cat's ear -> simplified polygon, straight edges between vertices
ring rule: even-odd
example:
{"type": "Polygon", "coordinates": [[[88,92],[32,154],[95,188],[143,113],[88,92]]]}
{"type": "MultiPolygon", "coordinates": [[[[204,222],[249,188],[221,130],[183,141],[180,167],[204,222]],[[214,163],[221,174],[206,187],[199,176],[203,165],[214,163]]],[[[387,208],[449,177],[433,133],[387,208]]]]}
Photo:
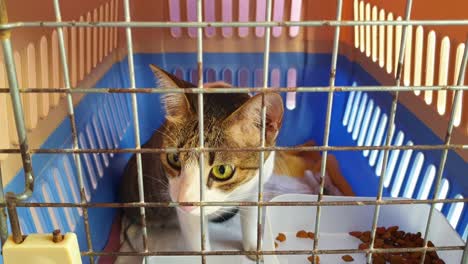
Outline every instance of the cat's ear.
{"type": "MultiPolygon", "coordinates": [[[[227,118],[224,121],[227,131],[235,140],[243,140],[244,144],[251,145],[259,145],[260,141],[261,118],[262,98],[262,94],[257,94],[249,99],[227,118]]],[[[281,126],[284,112],[282,97],[276,93],[266,93],[264,95],[266,110],[266,144],[271,145],[275,142],[281,126]]]]}
{"type": "MultiPolygon", "coordinates": [[[[194,112],[191,107],[187,97],[185,93],[165,93],[160,97],[163,103],[166,111],[166,117],[169,121],[177,123],[182,122],[188,117],[192,115],[194,112]]],[[[150,67],[158,81],[158,87],[171,88],[182,88],[189,87],[186,82],[156,66],[150,63],[150,67]]]]}

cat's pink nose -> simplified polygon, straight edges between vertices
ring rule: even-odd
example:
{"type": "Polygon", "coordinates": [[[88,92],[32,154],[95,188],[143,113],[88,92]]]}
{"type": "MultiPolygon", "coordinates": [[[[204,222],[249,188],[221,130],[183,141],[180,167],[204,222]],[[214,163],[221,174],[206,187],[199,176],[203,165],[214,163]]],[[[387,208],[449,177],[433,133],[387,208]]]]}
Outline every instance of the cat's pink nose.
{"type": "Polygon", "coordinates": [[[194,210],[195,208],[195,206],[180,206],[179,208],[186,212],[190,212],[194,210]]]}

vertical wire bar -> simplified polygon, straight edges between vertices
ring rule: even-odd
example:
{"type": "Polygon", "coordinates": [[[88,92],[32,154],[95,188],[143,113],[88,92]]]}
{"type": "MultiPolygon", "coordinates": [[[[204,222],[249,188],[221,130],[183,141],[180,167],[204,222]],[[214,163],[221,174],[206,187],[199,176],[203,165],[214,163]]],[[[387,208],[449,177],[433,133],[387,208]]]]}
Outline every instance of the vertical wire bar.
{"type": "MultiPolygon", "coordinates": [[[[460,99],[464,91],[460,90],[457,90],[452,105],[450,117],[445,140],[445,144],[446,148],[443,149],[439,166],[437,174],[436,182],[436,186],[434,192],[433,201],[437,198],[437,194],[439,193],[442,178],[446,163],[447,158],[453,130],[454,126],[455,113],[461,100],[460,99]]],[[[432,219],[436,203],[431,203],[430,211],[428,216],[424,238],[424,246],[422,258],[420,263],[424,264],[425,257],[427,250],[428,240],[430,231],[430,227],[432,223],[432,219]]],[[[457,85],[463,85],[464,82],[466,69],[468,61],[468,35],[464,46],[465,47],[460,68],[459,75],[457,81],[457,85]]],[[[463,255],[462,264],[468,263],[468,242],[466,242],[466,246],[463,255]]]]}
{"type": "MultiPolygon", "coordinates": [[[[1,206],[0,211],[0,234],[1,246],[2,248],[8,237],[8,233],[7,220],[6,208],[1,206]]],[[[2,170],[1,165],[0,167],[0,201],[1,203],[5,203],[5,198],[3,181],[2,170]]]]}
{"type": "MultiPolygon", "coordinates": [[[[77,174],[80,191],[80,201],[83,206],[81,207],[83,214],[84,224],[88,249],[89,252],[93,252],[93,247],[90,230],[88,214],[88,210],[86,206],[84,206],[87,202],[86,197],[84,183],[80,157],[78,153],[74,153],[73,155],[75,163],[77,170],[77,174]]],[[[64,36],[62,26],[57,28],[60,56],[65,85],[65,89],[70,92],[71,90],[69,71],[65,46],[64,36]]],[[[78,150],[79,148],[77,132],[74,111],[73,105],[73,101],[71,93],[67,93],[66,97],[67,103],[67,108],[71,126],[72,137],[73,143],[73,149],[78,150]]],[[[59,0],[53,0],[54,10],[57,22],[62,22],[59,0]]],[[[94,256],[90,255],[90,262],[93,264],[94,262],[94,256]]]]}
{"type": "MultiPolygon", "coordinates": [[[[6,68],[12,103],[17,133],[20,146],[20,149],[23,166],[25,181],[24,191],[20,194],[16,194],[16,198],[20,200],[25,200],[31,196],[34,188],[34,175],[32,165],[31,155],[29,151],[29,147],[26,129],[24,121],[24,114],[19,91],[19,86],[16,73],[16,70],[10,38],[11,33],[9,29],[0,31],[0,35],[6,68]]],[[[0,0],[0,25],[7,24],[8,22],[6,0],[0,0]]]]}
{"type": "MultiPolygon", "coordinates": [[[[336,26],[335,29],[332,57],[330,72],[330,76],[329,83],[330,89],[328,95],[327,109],[326,116],[323,145],[328,147],[329,143],[329,137],[331,125],[331,120],[333,105],[333,99],[336,75],[337,60],[339,44],[340,32],[340,26],[336,26]]],[[[324,189],[326,170],[328,152],[329,151],[325,150],[322,155],[321,166],[321,175],[320,189],[318,197],[318,203],[322,200],[324,189]]],[[[319,241],[320,215],[321,217],[321,206],[319,205],[316,211],[316,215],[314,233],[315,233],[314,240],[313,251],[317,250],[319,241]]],[[[336,17],[337,21],[341,21],[342,9],[342,0],[337,0],[337,4],[336,17]]],[[[316,263],[316,258],[314,253],[313,263],[316,263]]]]}
{"type": "MultiPolygon", "coordinates": [[[[396,113],[398,103],[399,91],[395,91],[391,107],[390,117],[388,121],[388,127],[385,145],[387,147],[391,145],[391,142],[395,128],[394,129],[394,124],[396,113]]],[[[406,43],[407,35],[407,31],[408,25],[404,25],[402,31],[403,29],[402,37],[400,43],[400,47],[398,61],[398,65],[396,75],[396,86],[399,87],[401,82],[402,69],[404,61],[405,56],[404,55],[406,43]]],[[[377,201],[381,201],[382,199],[384,183],[384,179],[386,178],[386,172],[389,155],[389,150],[385,148],[383,158],[381,172],[379,181],[378,192],[376,199],[377,201]]],[[[371,232],[370,250],[374,249],[375,236],[379,218],[381,205],[376,204],[374,212],[372,227],[371,232]]],[[[407,0],[406,4],[405,17],[405,21],[409,21],[411,13],[412,5],[412,0],[407,0]]],[[[369,253],[367,257],[367,263],[371,263],[372,257],[372,253],[369,253]]]]}
{"type": "MultiPolygon", "coordinates": [[[[202,151],[204,147],[204,106],[203,93],[198,93],[198,111],[199,133],[199,166],[200,196],[200,202],[203,202],[205,198],[204,191],[205,187],[204,178],[204,163],[205,165],[204,156],[205,155],[202,151]]],[[[203,88],[203,28],[198,26],[197,31],[197,59],[198,81],[198,88],[203,88]]],[[[201,254],[201,260],[202,264],[206,264],[206,257],[204,253],[206,249],[206,236],[207,224],[206,222],[204,206],[200,204],[200,224],[201,254]]],[[[197,0],[197,20],[200,24],[203,20],[202,11],[202,0],[197,0]]]]}
{"type": "MultiPolygon", "coordinates": [[[[136,89],[135,73],[134,68],[133,48],[132,37],[132,31],[130,27],[126,27],[126,38],[127,46],[129,75],[130,85],[130,89],[136,89]]],[[[141,148],[140,133],[138,107],[137,109],[138,103],[136,93],[132,93],[131,98],[133,116],[133,120],[135,139],[135,149],[140,150],[141,148]]],[[[138,184],[138,191],[140,203],[144,204],[145,200],[144,193],[142,165],[141,153],[136,153],[138,184]]],[[[142,226],[142,238],[143,242],[144,252],[148,252],[148,244],[146,218],[146,212],[145,207],[140,207],[140,214],[142,226]]],[[[124,8],[124,12],[125,22],[131,22],[130,13],[129,0],[123,0],[124,8]]],[[[145,261],[147,264],[147,257],[145,257],[145,261]]]]}
{"type": "Polygon", "coordinates": [[[467,264],[468,262],[468,240],[465,244],[465,246],[461,262],[461,264],[467,264]]]}
{"type": "MultiPolygon", "coordinates": [[[[265,36],[264,64],[263,73],[263,89],[267,89],[268,85],[269,73],[270,47],[271,33],[271,27],[266,27],[265,36]]],[[[257,205],[257,239],[256,260],[256,264],[260,263],[260,252],[262,248],[262,219],[263,215],[262,206],[257,205]]],[[[263,202],[263,184],[264,162],[264,151],[259,151],[259,172],[258,195],[258,202],[263,202]]],[[[262,149],[266,144],[266,110],[265,97],[262,91],[261,121],[261,142],[260,142],[262,149]]],[[[268,0],[266,10],[266,22],[270,22],[272,15],[272,0],[268,0]]]]}
{"type": "Polygon", "coordinates": [[[6,195],[7,208],[12,232],[12,238],[14,242],[14,243],[19,244],[23,242],[24,240],[22,233],[18,215],[17,210],[16,204],[17,200],[14,193],[10,192],[9,191],[6,195]]]}

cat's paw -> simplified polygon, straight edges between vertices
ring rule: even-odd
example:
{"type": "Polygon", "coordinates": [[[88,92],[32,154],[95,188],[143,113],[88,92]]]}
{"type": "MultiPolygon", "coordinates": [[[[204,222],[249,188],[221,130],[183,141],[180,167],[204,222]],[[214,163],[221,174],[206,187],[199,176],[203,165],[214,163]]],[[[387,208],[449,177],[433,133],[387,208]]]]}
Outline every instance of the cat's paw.
{"type": "Polygon", "coordinates": [[[257,261],[257,256],[258,258],[258,260],[262,262],[263,262],[263,255],[258,255],[258,256],[255,254],[253,255],[246,255],[249,259],[253,261],[257,261]]]}
{"type": "MultiPolygon", "coordinates": [[[[263,262],[263,255],[259,255],[257,256],[257,254],[250,254],[245,256],[249,258],[249,259],[253,261],[257,261],[257,257],[259,261],[263,262]]],[[[244,251],[257,251],[256,242],[254,246],[254,244],[251,244],[251,246],[244,246],[244,251]]]]}

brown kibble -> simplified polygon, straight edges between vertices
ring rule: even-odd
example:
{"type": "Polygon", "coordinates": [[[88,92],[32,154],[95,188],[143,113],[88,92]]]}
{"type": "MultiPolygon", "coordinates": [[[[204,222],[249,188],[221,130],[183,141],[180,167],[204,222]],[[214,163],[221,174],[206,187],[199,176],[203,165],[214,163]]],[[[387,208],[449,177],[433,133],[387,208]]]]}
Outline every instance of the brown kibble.
{"type": "Polygon", "coordinates": [[[313,239],[315,238],[315,234],[312,232],[307,232],[307,234],[308,238],[313,239]]]}
{"type": "Polygon", "coordinates": [[[281,233],[279,233],[276,238],[276,240],[280,242],[284,242],[286,239],[286,238],[285,234],[281,233]]]}
{"type": "Polygon", "coordinates": [[[369,244],[367,243],[361,243],[358,248],[361,250],[368,249],[369,248],[369,244]]]}
{"type": "Polygon", "coordinates": [[[428,245],[427,243],[428,247],[434,247],[434,245],[432,241],[428,241],[428,245]]]}
{"type": "Polygon", "coordinates": [[[387,231],[391,233],[397,231],[399,228],[399,226],[392,226],[388,228],[387,227],[387,231]]]}
{"type": "Polygon", "coordinates": [[[434,260],[440,259],[439,258],[438,254],[434,251],[430,252],[428,252],[428,255],[434,260]]]}
{"type": "Polygon", "coordinates": [[[386,230],[385,227],[378,227],[376,230],[376,234],[379,235],[383,235],[384,234],[386,230]]]}
{"type": "Polygon", "coordinates": [[[432,262],[432,260],[430,256],[426,255],[425,259],[424,260],[424,264],[431,264],[432,262]]]}
{"type": "Polygon", "coordinates": [[[301,238],[308,238],[307,232],[305,230],[301,230],[296,233],[296,237],[301,238]]]}
{"type": "Polygon", "coordinates": [[[383,247],[384,249],[393,248],[394,248],[393,245],[389,244],[384,244],[383,247]]]}
{"type": "Polygon", "coordinates": [[[343,261],[348,262],[353,262],[354,260],[352,256],[348,255],[343,255],[345,256],[342,256],[343,261]]]}
{"type": "MultiPolygon", "coordinates": [[[[316,264],[320,264],[320,260],[319,256],[315,256],[315,262],[316,264]]],[[[313,263],[313,256],[310,256],[307,258],[310,263],[313,263]]]]}
{"type": "Polygon", "coordinates": [[[363,242],[366,243],[370,241],[370,237],[364,235],[360,235],[362,236],[358,238],[363,242]]]}
{"type": "Polygon", "coordinates": [[[391,233],[388,231],[386,232],[382,235],[382,238],[386,239],[390,239],[391,237],[391,233]]]}
{"type": "Polygon", "coordinates": [[[406,241],[405,241],[401,239],[397,239],[396,242],[397,244],[401,246],[405,246],[406,245],[406,241]]]}
{"type": "Polygon", "coordinates": [[[386,253],[384,254],[384,258],[386,261],[390,261],[390,259],[392,255],[388,253],[386,253]]]}
{"type": "Polygon", "coordinates": [[[412,252],[410,255],[411,258],[413,259],[417,259],[421,258],[422,254],[421,252],[412,252]]]}
{"type": "Polygon", "coordinates": [[[437,260],[432,260],[432,263],[430,264],[445,264],[445,262],[444,261],[440,259],[435,259],[437,260]]]}
{"type": "Polygon", "coordinates": [[[385,264],[386,262],[386,261],[383,256],[376,256],[374,255],[373,257],[372,264],[385,264]]]}
{"type": "Polygon", "coordinates": [[[277,242],[274,242],[274,243],[275,248],[279,247],[278,246],[277,242]]]}
{"type": "Polygon", "coordinates": [[[416,238],[415,242],[418,247],[419,247],[423,246],[424,240],[423,239],[419,237],[420,238],[416,238]]]}
{"type": "Polygon", "coordinates": [[[362,234],[362,232],[356,231],[352,231],[348,233],[350,234],[349,235],[353,236],[354,237],[359,238],[362,234]]]}
{"type": "Polygon", "coordinates": [[[382,248],[384,245],[384,241],[381,239],[376,239],[374,243],[374,247],[377,248],[382,248]]]}

